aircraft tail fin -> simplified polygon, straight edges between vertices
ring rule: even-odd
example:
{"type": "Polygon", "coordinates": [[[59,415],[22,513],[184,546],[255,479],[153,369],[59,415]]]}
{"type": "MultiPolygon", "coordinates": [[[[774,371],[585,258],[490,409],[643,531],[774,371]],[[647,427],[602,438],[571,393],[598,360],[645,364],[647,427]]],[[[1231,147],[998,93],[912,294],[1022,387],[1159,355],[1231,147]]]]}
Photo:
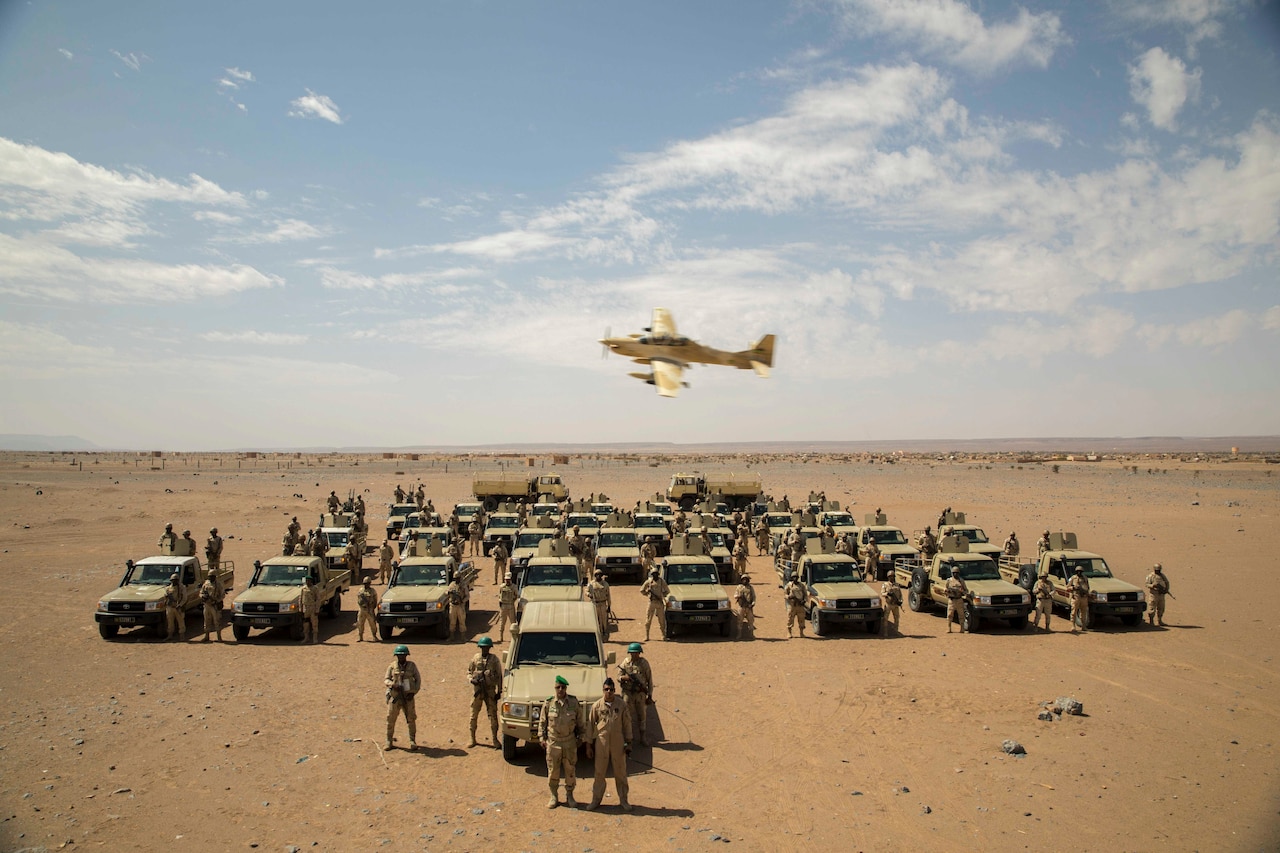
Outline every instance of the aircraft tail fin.
{"type": "Polygon", "coordinates": [[[775,341],[775,335],[769,334],[763,337],[748,350],[742,353],[746,358],[757,375],[766,378],[770,375],[770,369],[773,364],[775,341]]]}

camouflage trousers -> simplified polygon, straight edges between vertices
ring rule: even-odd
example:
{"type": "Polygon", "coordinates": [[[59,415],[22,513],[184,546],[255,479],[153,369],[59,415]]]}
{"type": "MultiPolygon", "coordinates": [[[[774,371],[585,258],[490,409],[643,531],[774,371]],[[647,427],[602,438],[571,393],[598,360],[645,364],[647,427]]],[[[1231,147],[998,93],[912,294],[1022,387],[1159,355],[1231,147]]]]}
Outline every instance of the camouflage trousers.
{"type": "Polygon", "coordinates": [[[221,604],[211,602],[203,604],[204,630],[206,639],[211,632],[217,633],[220,637],[222,629],[222,608],[221,604]]]}
{"type": "Polygon", "coordinates": [[[504,559],[500,560],[495,558],[494,565],[494,584],[496,585],[501,583],[507,570],[507,561],[504,559]]]}
{"type": "Polygon", "coordinates": [[[1152,593],[1148,605],[1148,620],[1154,624],[1158,624],[1163,625],[1163,618],[1165,610],[1165,604],[1166,594],[1162,593],[1152,593]]]}
{"type": "Polygon", "coordinates": [[[506,626],[510,623],[513,637],[517,630],[515,614],[515,609],[513,605],[507,605],[500,608],[499,620],[498,625],[500,638],[498,642],[502,642],[506,626]]]}
{"type": "Polygon", "coordinates": [[[449,631],[451,636],[455,631],[461,636],[466,635],[466,608],[462,605],[451,605],[449,608],[449,631]]]}
{"type": "Polygon", "coordinates": [[[495,747],[497,743],[499,723],[497,709],[497,695],[475,694],[471,705],[470,728],[471,739],[475,739],[479,714],[481,707],[486,708],[495,747]]]}
{"type": "Polygon", "coordinates": [[[1073,630],[1077,627],[1083,631],[1088,629],[1089,623],[1089,599],[1084,596],[1073,596],[1072,600],[1071,615],[1071,619],[1073,630]]]}
{"type": "Polygon", "coordinates": [[[1046,631],[1050,630],[1050,623],[1052,615],[1053,602],[1051,598],[1047,598],[1037,602],[1033,610],[1033,617],[1032,628],[1039,628],[1041,618],[1043,615],[1044,627],[1046,631]]]}
{"type": "Polygon", "coordinates": [[[881,631],[882,637],[888,637],[890,620],[892,620],[894,634],[900,634],[900,618],[901,606],[897,604],[886,603],[883,615],[882,614],[881,631]]]}
{"type": "Polygon", "coordinates": [[[310,642],[319,643],[319,613],[317,609],[308,613],[304,612],[303,617],[303,641],[307,642],[309,637],[310,642]]]}
{"type": "Polygon", "coordinates": [[[567,739],[549,741],[546,750],[548,773],[548,783],[552,794],[555,795],[558,791],[560,779],[563,777],[567,794],[572,795],[576,784],[577,742],[573,737],[567,739]]]}
{"type": "Polygon", "coordinates": [[[606,636],[608,632],[608,606],[607,602],[602,601],[600,602],[593,602],[595,609],[597,620],[602,636],[606,636]]]}
{"type": "Polygon", "coordinates": [[[388,702],[386,735],[388,744],[393,741],[396,723],[402,711],[405,717],[410,741],[416,743],[416,710],[414,697],[408,696],[399,698],[394,698],[388,702]]]}
{"type": "Polygon", "coordinates": [[[645,638],[649,641],[652,621],[656,617],[658,620],[660,630],[665,637],[667,629],[667,624],[664,603],[660,601],[650,598],[646,615],[645,630],[646,631],[645,638]]]}
{"type": "Polygon", "coordinates": [[[947,609],[948,633],[952,632],[951,626],[953,622],[959,623],[962,633],[964,629],[964,617],[966,606],[964,600],[959,598],[948,599],[947,609]]]}
{"type": "Polygon", "coordinates": [[[647,718],[647,712],[648,698],[645,692],[637,690],[633,692],[624,691],[623,696],[628,712],[634,714],[637,736],[644,743],[647,718]]]}
{"type": "Polygon", "coordinates": [[[753,608],[740,606],[736,614],[737,630],[737,634],[740,639],[745,638],[754,639],[755,625],[755,618],[753,608]]]}
{"type": "Polygon", "coordinates": [[[792,627],[793,623],[798,623],[800,634],[804,637],[804,629],[807,616],[803,605],[794,603],[788,603],[787,625],[788,635],[792,636],[792,627]]]}
{"type": "Polygon", "coordinates": [[[366,624],[370,631],[371,639],[378,640],[378,628],[374,611],[360,607],[357,612],[357,623],[358,639],[362,641],[366,624]]]}
{"type": "Polygon", "coordinates": [[[185,637],[186,628],[185,621],[185,612],[180,608],[166,608],[165,612],[166,618],[166,639],[176,638],[181,639],[185,637]]]}

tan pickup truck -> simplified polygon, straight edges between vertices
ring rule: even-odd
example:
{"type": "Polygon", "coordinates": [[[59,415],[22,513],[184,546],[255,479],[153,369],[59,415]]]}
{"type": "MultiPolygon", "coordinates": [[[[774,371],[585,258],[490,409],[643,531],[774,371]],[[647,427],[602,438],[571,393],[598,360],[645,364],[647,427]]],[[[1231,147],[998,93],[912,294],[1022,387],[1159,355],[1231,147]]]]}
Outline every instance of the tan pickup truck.
{"type": "MultiPolygon", "coordinates": [[[[807,591],[806,613],[815,634],[821,636],[835,627],[862,626],[868,633],[879,634],[884,611],[879,591],[863,581],[861,569],[851,556],[835,553],[832,542],[815,539],[810,541],[810,547],[823,550],[804,553],[798,564],[799,576],[807,591]]],[[[797,562],[792,560],[776,560],[775,567],[781,584],[785,585],[791,573],[797,570],[797,562]]]]}
{"type": "Polygon", "coordinates": [[[301,640],[304,634],[300,597],[307,576],[315,579],[322,614],[335,618],[341,612],[341,594],[351,586],[351,573],[344,568],[329,568],[319,556],[275,556],[265,561],[255,561],[253,576],[248,586],[233,602],[232,630],[237,642],[249,639],[251,629],[268,629],[287,625],[292,639],[301,640]]]}
{"type": "MultiPolygon", "coordinates": [[[[126,562],[126,570],[118,586],[99,600],[95,616],[100,636],[105,639],[115,638],[121,629],[147,625],[157,636],[163,637],[167,631],[165,611],[162,600],[172,574],[179,574],[183,597],[183,609],[189,611],[200,606],[199,589],[209,573],[201,568],[200,560],[190,552],[191,546],[180,539],[174,545],[171,553],[126,562]]],[[[217,572],[224,590],[230,590],[234,582],[234,563],[223,559],[217,572]]]]}
{"type": "Polygon", "coordinates": [[[1023,562],[1013,557],[1002,557],[999,566],[1000,575],[1006,580],[1028,590],[1032,588],[1040,574],[1047,573],[1053,586],[1053,598],[1055,605],[1068,609],[1072,606],[1066,585],[1078,566],[1083,568],[1090,587],[1089,628],[1099,615],[1119,618],[1125,626],[1139,626],[1146,606],[1145,590],[1115,577],[1102,556],[1079,549],[1076,533],[1057,532],[1050,535],[1050,548],[1036,561],[1023,562]]]}
{"type": "Polygon", "coordinates": [[[391,640],[394,629],[432,628],[437,639],[447,639],[449,635],[449,606],[447,591],[450,575],[455,573],[461,583],[469,590],[473,587],[478,573],[478,566],[466,561],[459,568],[451,556],[445,553],[437,539],[422,540],[418,550],[404,557],[394,566],[392,575],[379,603],[376,619],[380,638],[385,641],[391,640]]]}
{"type": "Polygon", "coordinates": [[[970,593],[963,618],[963,629],[968,632],[979,627],[983,619],[1005,619],[1013,629],[1024,629],[1033,605],[1031,595],[1026,590],[1003,579],[995,562],[985,555],[968,551],[967,540],[961,537],[944,537],[940,543],[940,549],[927,566],[918,560],[901,560],[895,564],[894,577],[896,583],[908,589],[908,607],[918,613],[934,605],[947,607],[946,583],[956,571],[964,581],[970,593]]]}

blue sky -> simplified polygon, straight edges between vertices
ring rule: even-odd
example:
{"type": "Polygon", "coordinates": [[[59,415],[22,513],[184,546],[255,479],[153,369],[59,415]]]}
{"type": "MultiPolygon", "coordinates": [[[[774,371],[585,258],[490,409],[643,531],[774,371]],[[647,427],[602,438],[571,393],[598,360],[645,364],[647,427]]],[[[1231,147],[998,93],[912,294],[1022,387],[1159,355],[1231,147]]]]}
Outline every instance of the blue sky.
{"type": "Polygon", "coordinates": [[[181,449],[518,442],[847,440],[945,437],[1280,434],[1280,14],[1276,3],[1176,0],[1012,4],[925,0],[591,4],[81,3],[0,3],[0,396],[0,433],[75,434],[105,446],[181,449]],[[719,348],[739,349],[768,331],[779,337],[773,378],[715,367],[689,370],[690,389],[671,401],[625,375],[635,366],[600,354],[600,333],[639,331],[655,305],[670,308],[683,332],[719,348]]]}

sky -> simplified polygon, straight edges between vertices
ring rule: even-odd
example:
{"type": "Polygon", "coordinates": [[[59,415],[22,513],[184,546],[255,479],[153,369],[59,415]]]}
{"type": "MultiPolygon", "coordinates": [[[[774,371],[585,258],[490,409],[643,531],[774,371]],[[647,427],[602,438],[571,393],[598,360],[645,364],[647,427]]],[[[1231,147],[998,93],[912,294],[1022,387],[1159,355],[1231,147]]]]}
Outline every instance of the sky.
{"type": "Polygon", "coordinates": [[[944,0],[715,0],[637,4],[497,2],[376,3],[0,0],[0,433],[75,435],[105,447],[186,450],[266,447],[472,445],[530,442],[842,441],[944,438],[1280,435],[1280,4],[1237,0],[1127,0],[1021,3],[944,0]],[[767,332],[778,336],[774,374],[694,366],[675,400],[626,375],[643,368],[601,352],[599,337],[642,331],[656,305],[671,310],[681,333],[721,349],[743,349],[767,332]]]}

